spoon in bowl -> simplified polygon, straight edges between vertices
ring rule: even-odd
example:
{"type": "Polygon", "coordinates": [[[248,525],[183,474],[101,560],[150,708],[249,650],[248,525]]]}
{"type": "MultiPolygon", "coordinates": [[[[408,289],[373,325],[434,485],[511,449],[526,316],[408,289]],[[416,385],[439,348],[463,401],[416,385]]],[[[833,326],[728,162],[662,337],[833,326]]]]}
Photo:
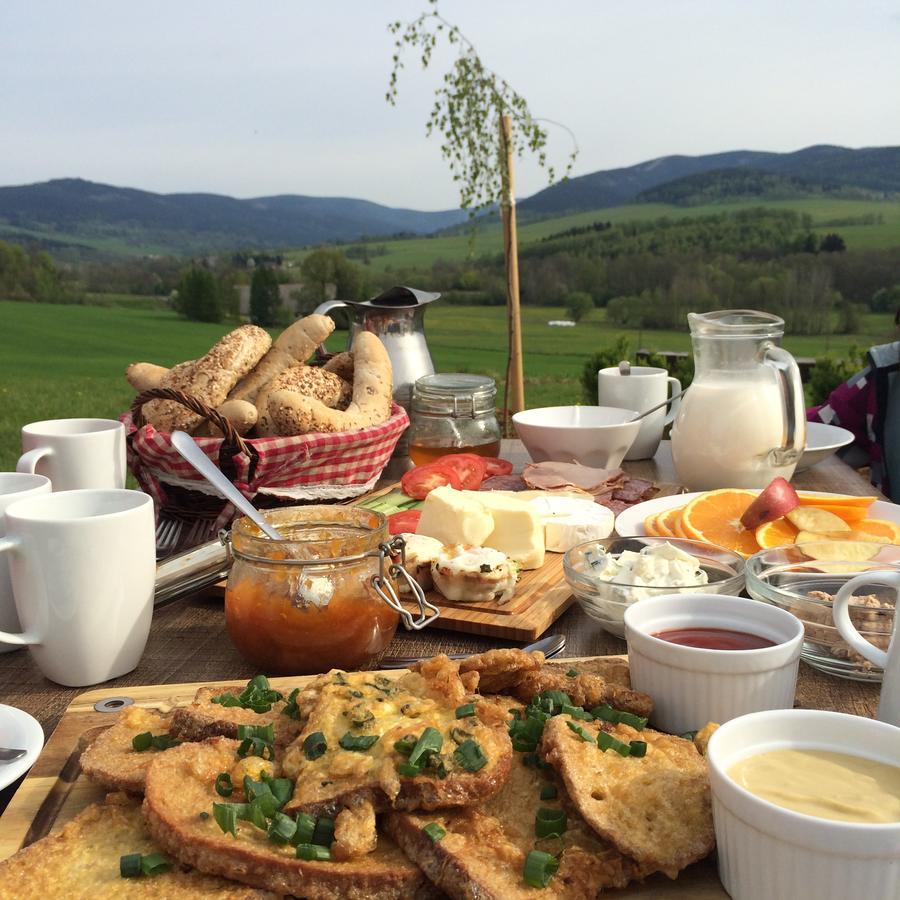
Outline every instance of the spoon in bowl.
{"type": "Polygon", "coordinates": [[[172,444],[184,459],[192,465],[216,490],[222,497],[230,502],[257,525],[266,536],[273,540],[287,540],[264,517],[237,489],[207,457],[187,433],[175,430],[171,436],[172,444]]]}
{"type": "Polygon", "coordinates": [[[636,416],[635,419],[630,420],[630,422],[634,422],[643,419],[651,413],[668,406],[677,399],[681,398],[687,389],[671,396],[661,403],[657,404],[636,416]]]}

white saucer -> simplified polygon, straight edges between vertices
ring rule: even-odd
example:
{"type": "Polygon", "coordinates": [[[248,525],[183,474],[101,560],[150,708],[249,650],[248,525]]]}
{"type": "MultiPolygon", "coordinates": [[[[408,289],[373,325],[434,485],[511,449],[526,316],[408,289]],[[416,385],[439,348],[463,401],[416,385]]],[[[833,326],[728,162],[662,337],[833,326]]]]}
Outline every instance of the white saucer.
{"type": "Polygon", "coordinates": [[[14,707],[0,704],[0,747],[24,749],[27,751],[24,757],[11,762],[0,762],[0,790],[6,787],[31,768],[44,746],[44,733],[39,723],[27,713],[14,707]]]}

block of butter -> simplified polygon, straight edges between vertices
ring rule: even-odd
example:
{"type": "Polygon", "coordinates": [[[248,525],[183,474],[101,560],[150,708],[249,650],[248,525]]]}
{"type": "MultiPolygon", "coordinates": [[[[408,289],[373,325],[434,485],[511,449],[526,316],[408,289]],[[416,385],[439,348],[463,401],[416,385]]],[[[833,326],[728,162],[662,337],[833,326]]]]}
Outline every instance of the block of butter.
{"type": "Polygon", "coordinates": [[[425,499],[416,533],[437,539],[445,545],[459,544],[485,546],[485,540],[495,528],[493,517],[483,504],[474,499],[465,492],[458,491],[448,486],[436,487],[429,492],[425,499]]]}
{"type": "Polygon", "coordinates": [[[535,569],[543,565],[545,554],[544,526],[540,514],[528,503],[513,497],[500,496],[491,492],[476,492],[462,491],[464,495],[481,504],[489,511],[493,520],[493,529],[482,545],[502,551],[510,558],[515,560],[525,569],[535,569]]]}

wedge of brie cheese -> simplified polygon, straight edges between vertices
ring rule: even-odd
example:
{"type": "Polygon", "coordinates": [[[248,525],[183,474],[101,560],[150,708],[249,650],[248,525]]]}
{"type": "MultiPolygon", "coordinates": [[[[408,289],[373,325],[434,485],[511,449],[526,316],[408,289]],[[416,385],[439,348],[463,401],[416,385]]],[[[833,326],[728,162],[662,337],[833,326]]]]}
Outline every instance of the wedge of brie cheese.
{"type": "Polygon", "coordinates": [[[592,501],[565,497],[544,495],[530,499],[529,504],[539,515],[543,525],[546,550],[563,553],[580,543],[607,538],[612,533],[615,519],[612,511],[592,501]]]}

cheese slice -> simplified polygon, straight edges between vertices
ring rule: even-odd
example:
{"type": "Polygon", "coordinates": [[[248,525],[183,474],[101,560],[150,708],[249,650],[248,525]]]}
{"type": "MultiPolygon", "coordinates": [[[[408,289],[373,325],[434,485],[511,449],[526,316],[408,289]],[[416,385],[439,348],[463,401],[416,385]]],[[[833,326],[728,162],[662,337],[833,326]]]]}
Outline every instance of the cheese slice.
{"type": "Polygon", "coordinates": [[[494,531],[495,525],[493,517],[484,504],[468,495],[472,492],[458,491],[448,486],[436,487],[429,492],[425,499],[420,520],[416,530],[417,534],[434,538],[446,545],[459,544],[484,546],[486,538],[494,531]]]}
{"type": "Polygon", "coordinates": [[[607,538],[612,532],[615,519],[612,511],[591,501],[578,498],[551,496],[543,495],[532,499],[528,502],[540,516],[543,524],[546,550],[563,553],[580,543],[607,538]]]}
{"type": "Polygon", "coordinates": [[[493,522],[493,529],[480,543],[484,546],[499,550],[520,564],[523,569],[539,568],[544,562],[545,549],[543,524],[539,515],[529,503],[513,497],[500,496],[493,492],[476,492],[462,491],[464,495],[472,501],[481,505],[489,512],[493,522]]]}

